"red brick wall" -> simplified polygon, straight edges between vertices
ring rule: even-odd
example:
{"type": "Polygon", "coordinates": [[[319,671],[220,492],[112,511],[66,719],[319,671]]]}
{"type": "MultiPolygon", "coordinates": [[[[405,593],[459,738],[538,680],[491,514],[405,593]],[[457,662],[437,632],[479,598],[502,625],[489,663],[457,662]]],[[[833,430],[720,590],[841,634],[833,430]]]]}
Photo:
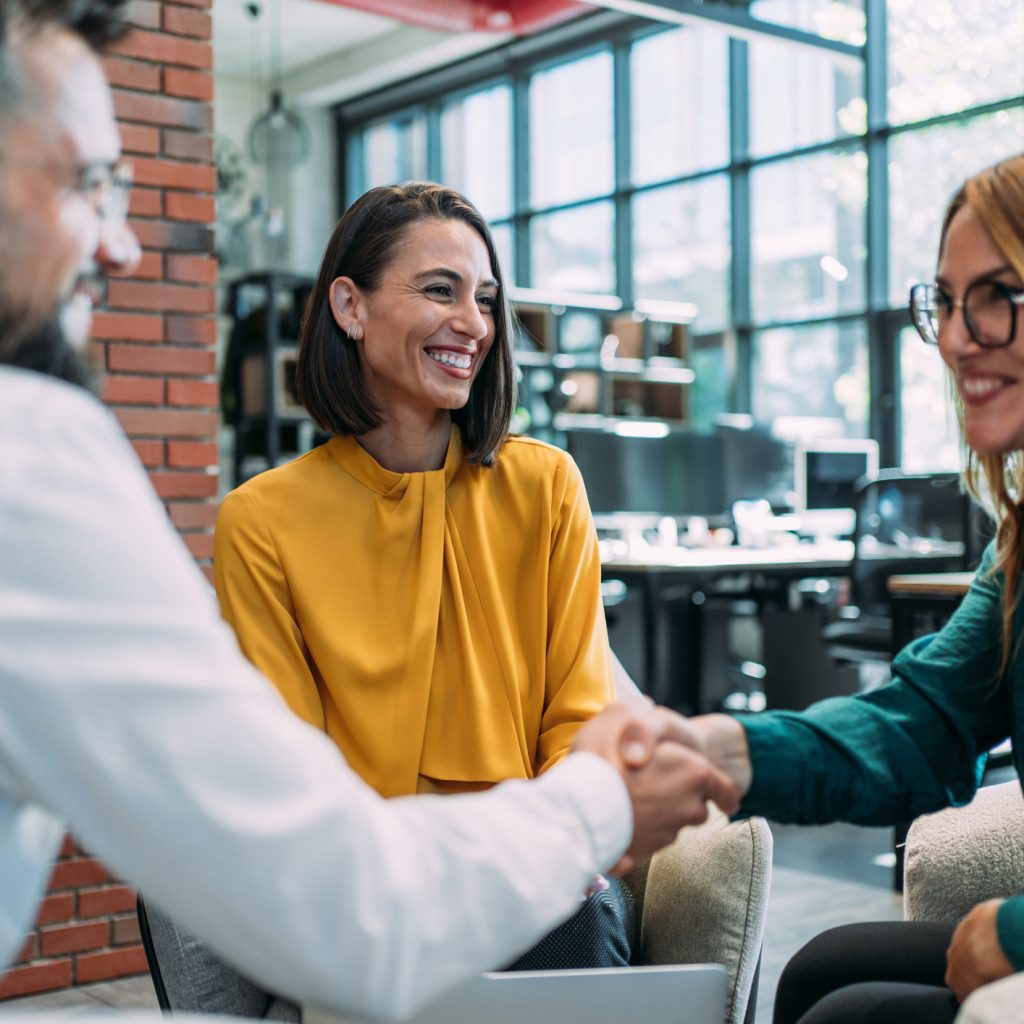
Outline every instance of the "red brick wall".
{"type": "MultiPolygon", "coordinates": [[[[219,420],[215,367],[217,266],[212,256],[215,178],[212,162],[212,58],[210,0],[131,0],[131,21],[137,28],[116,46],[104,62],[111,82],[126,155],[135,163],[135,183],[129,215],[145,251],[143,262],[132,278],[110,281],[106,309],[96,314],[94,332],[108,373],[103,397],[114,409],[190,550],[209,575],[218,482],[216,433],[219,420]]],[[[16,964],[0,980],[0,999],[144,972],[146,968],[134,912],[134,894],[69,837],[55,866],[48,892],[16,964]]]]}

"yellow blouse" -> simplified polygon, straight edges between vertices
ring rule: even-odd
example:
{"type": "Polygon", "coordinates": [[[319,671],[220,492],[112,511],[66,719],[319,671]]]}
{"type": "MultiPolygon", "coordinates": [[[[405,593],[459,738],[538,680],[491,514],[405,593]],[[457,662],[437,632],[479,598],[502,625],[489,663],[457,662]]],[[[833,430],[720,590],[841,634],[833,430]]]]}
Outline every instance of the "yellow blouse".
{"type": "Polygon", "coordinates": [[[508,778],[531,778],[564,757],[579,726],[612,698],[613,684],[600,592],[600,567],[596,539],[580,473],[567,453],[529,438],[509,438],[492,469],[463,462],[460,432],[453,428],[443,469],[402,475],[384,469],[352,437],[338,437],[287,465],[258,475],[226,497],[215,534],[215,579],[223,615],[234,628],[244,653],[275,683],[294,712],[327,732],[360,775],[382,795],[479,789],[508,778]]]}

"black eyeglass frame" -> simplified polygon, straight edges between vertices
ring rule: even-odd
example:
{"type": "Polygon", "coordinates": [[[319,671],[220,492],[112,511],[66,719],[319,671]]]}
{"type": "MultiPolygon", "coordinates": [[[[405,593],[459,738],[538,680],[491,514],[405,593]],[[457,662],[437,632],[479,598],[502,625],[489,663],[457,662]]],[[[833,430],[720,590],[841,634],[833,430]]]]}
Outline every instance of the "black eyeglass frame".
{"type": "Polygon", "coordinates": [[[930,316],[919,311],[918,307],[926,305],[924,296],[931,294],[937,300],[932,304],[935,309],[943,301],[951,311],[960,308],[968,333],[974,343],[983,348],[996,349],[1007,347],[1014,342],[1017,332],[1017,308],[1024,304],[1024,290],[1015,289],[1000,281],[982,279],[971,283],[958,300],[950,299],[936,284],[916,284],[910,289],[908,309],[911,321],[923,341],[930,345],[938,345],[937,332],[932,325],[930,316]],[[974,288],[982,286],[997,287],[1004,293],[1010,307],[1010,327],[1006,341],[994,342],[984,339],[979,333],[968,312],[968,298],[974,288]]]}

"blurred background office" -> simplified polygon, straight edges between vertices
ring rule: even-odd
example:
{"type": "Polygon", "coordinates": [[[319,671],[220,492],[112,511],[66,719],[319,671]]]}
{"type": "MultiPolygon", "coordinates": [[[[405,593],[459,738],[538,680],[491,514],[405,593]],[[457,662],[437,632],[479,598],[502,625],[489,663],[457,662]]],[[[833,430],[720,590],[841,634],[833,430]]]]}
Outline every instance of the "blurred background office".
{"type": "MultiPolygon", "coordinates": [[[[878,631],[854,640],[876,656],[829,658],[828,643],[802,643],[838,616],[864,620],[853,549],[826,545],[854,538],[856,483],[884,467],[919,475],[958,469],[959,455],[941,360],[918,339],[906,316],[908,286],[931,277],[942,205],[965,175],[1024,146],[1024,8],[1015,0],[982,5],[873,0],[753,0],[749,3],[625,2],[424,3],[419,1],[218,0],[214,6],[219,255],[224,296],[222,490],[320,440],[290,392],[299,313],[330,227],[344,206],[373,185],[416,178],[438,179],[465,192],[491,221],[519,315],[520,400],[515,428],[570,449],[581,466],[601,534],[612,641],[641,687],[686,710],[796,704],[882,680],[890,641],[878,631]],[[730,549],[788,548],[800,538],[818,544],[751,568],[730,549]],[[695,568],[680,550],[729,548],[729,557],[695,568]],[[775,700],[765,635],[778,639],[775,700]]],[[[965,568],[981,549],[950,486],[945,521],[921,516],[921,500],[893,481],[873,511],[889,518],[886,554],[915,543],[931,569],[965,568]]]]}

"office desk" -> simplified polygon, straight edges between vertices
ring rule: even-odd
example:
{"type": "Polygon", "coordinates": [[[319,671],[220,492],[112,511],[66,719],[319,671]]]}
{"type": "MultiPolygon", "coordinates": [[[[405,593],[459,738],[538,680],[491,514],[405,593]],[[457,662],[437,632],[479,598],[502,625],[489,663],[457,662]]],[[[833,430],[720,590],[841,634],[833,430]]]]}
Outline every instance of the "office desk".
{"type": "Polygon", "coordinates": [[[941,626],[955,610],[974,578],[974,572],[950,572],[895,575],[888,578],[888,586],[893,624],[892,632],[893,644],[892,651],[893,657],[919,633],[933,631],[941,626]],[[926,615],[930,619],[924,630],[917,629],[916,622],[926,615]]]}
{"type": "Polygon", "coordinates": [[[690,549],[679,547],[653,547],[603,558],[602,572],[604,579],[619,578],[640,588],[643,605],[643,687],[658,703],[681,703],[694,712],[711,710],[703,706],[698,665],[690,672],[688,681],[674,679],[669,662],[669,624],[666,606],[673,589],[689,595],[697,594],[701,588],[725,577],[748,576],[752,578],[748,589],[756,593],[774,593],[784,600],[781,593],[790,581],[811,576],[846,575],[853,557],[853,543],[831,540],[826,542],[800,543],[760,549],[729,547],[690,549]],[[674,692],[675,684],[687,684],[683,695],[674,692]]]}

